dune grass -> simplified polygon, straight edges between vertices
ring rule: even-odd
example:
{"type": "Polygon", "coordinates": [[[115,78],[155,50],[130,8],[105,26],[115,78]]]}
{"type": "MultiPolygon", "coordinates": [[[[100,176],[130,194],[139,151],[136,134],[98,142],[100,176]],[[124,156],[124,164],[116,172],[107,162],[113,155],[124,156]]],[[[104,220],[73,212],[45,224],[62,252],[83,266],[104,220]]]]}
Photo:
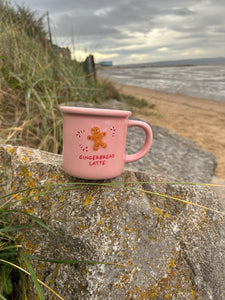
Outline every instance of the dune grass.
{"type": "Polygon", "coordinates": [[[62,116],[58,109],[60,103],[81,101],[86,102],[100,102],[108,98],[116,97],[118,94],[110,83],[104,81],[100,83],[92,78],[86,76],[83,70],[82,64],[70,59],[63,57],[56,53],[47,38],[47,34],[44,30],[44,17],[36,18],[35,14],[24,7],[18,7],[14,9],[5,2],[0,2],[0,83],[0,142],[29,146],[56,153],[61,152],[62,132],[62,116]]]}
{"type": "MultiPolygon", "coordinates": [[[[0,0],[0,130],[0,143],[7,143],[32,147],[60,154],[62,146],[62,116],[58,108],[61,103],[75,102],[77,101],[98,103],[110,98],[118,98],[118,93],[109,82],[104,81],[100,82],[85,74],[81,63],[61,56],[55,51],[48,38],[45,28],[45,16],[37,17],[36,14],[23,6],[12,7],[7,1],[0,0]]],[[[45,285],[37,279],[29,261],[32,257],[27,257],[21,251],[19,242],[14,238],[20,230],[28,229],[36,224],[50,230],[37,218],[31,215],[26,215],[33,221],[23,225],[15,224],[15,214],[24,213],[9,208],[6,202],[0,209],[0,299],[25,299],[25,283],[23,273],[31,276],[37,289],[40,299],[44,299],[40,284],[45,285]],[[28,271],[21,267],[21,261],[25,264],[28,271]]],[[[80,263],[77,261],[57,261],[57,263],[80,263]]],[[[6,199],[13,196],[8,194],[6,199]]],[[[98,263],[96,262],[82,262],[86,263],[98,263]]]]}

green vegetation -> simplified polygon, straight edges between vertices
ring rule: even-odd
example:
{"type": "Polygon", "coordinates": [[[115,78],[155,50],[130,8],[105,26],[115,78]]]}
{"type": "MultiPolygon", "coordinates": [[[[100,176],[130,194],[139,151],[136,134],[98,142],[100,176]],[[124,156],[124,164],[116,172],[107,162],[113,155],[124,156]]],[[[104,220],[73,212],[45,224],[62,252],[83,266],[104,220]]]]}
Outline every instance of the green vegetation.
{"type": "MultiPolygon", "coordinates": [[[[33,147],[57,153],[61,152],[62,134],[62,116],[58,108],[61,103],[81,101],[86,102],[101,102],[109,98],[118,98],[119,94],[108,81],[99,82],[92,78],[86,76],[80,63],[67,57],[61,57],[47,38],[47,34],[44,29],[44,17],[37,18],[35,14],[28,9],[20,6],[12,8],[7,1],[0,0],[0,130],[0,143],[8,143],[33,147]]],[[[15,238],[19,231],[29,228],[36,224],[50,230],[38,219],[27,213],[27,224],[18,225],[18,216],[24,212],[12,210],[8,205],[15,195],[0,195],[0,299],[26,299],[25,278],[22,274],[27,274],[31,276],[37,289],[40,299],[44,299],[40,286],[41,282],[37,279],[29,261],[28,257],[20,251],[20,244],[15,238]],[[29,272],[21,268],[21,264],[27,268],[29,272]]],[[[80,263],[78,262],[64,261],[60,263],[80,263]]],[[[4,183],[0,177],[0,188],[4,183]]],[[[21,191],[26,193],[30,191],[21,191]]]]}
{"type": "MultiPolygon", "coordinates": [[[[109,81],[99,81],[85,74],[82,65],[76,61],[60,55],[51,44],[44,29],[44,16],[38,18],[35,13],[24,7],[18,6],[14,8],[9,5],[7,1],[0,0],[0,133],[0,143],[5,143],[28,146],[60,154],[62,147],[62,116],[58,106],[62,103],[77,102],[77,101],[99,103],[111,98],[120,100],[121,96],[109,81]]],[[[24,274],[30,275],[37,289],[40,299],[44,299],[40,284],[44,285],[36,277],[29,260],[38,258],[29,257],[20,251],[21,245],[15,237],[21,231],[37,225],[49,230],[40,220],[29,214],[13,209],[10,205],[14,204],[15,198],[19,192],[23,194],[19,201],[23,201],[29,194],[29,189],[17,192],[10,195],[0,195],[0,299],[26,299],[26,278],[24,274]],[[18,215],[26,215],[27,223],[18,226],[18,215]]],[[[127,103],[134,106],[143,107],[147,105],[144,99],[140,101],[132,97],[124,96],[127,103]]],[[[58,261],[49,259],[50,263],[97,263],[99,262],[58,261]]],[[[4,183],[0,177],[0,190],[4,183]]]]}
{"type": "Polygon", "coordinates": [[[4,1],[0,0],[0,105],[0,142],[5,142],[13,144],[29,146],[57,153],[61,152],[62,126],[62,116],[58,109],[60,103],[81,101],[88,102],[100,102],[113,97],[118,97],[118,94],[109,82],[99,82],[91,78],[87,77],[83,70],[82,65],[76,61],[61,56],[55,50],[47,38],[47,34],[44,30],[44,17],[36,18],[34,13],[23,7],[12,8],[4,1]]]}
{"type": "Polygon", "coordinates": [[[123,95],[124,102],[125,102],[129,105],[134,107],[137,108],[141,109],[142,108],[150,108],[150,109],[154,108],[154,104],[152,104],[150,105],[146,100],[142,98],[143,99],[137,99],[137,98],[130,95],[123,95]]]}
{"type": "MultiPolygon", "coordinates": [[[[0,299],[25,299],[25,295],[26,291],[25,287],[26,285],[24,274],[30,274],[20,266],[22,258],[30,273],[40,296],[42,294],[36,277],[26,255],[19,251],[21,246],[18,242],[15,237],[16,233],[25,229],[33,227],[35,223],[37,223],[45,228],[46,227],[40,220],[29,214],[26,215],[35,222],[32,223],[28,222],[22,225],[18,225],[15,216],[23,213],[14,209],[9,209],[8,204],[9,206],[10,201],[6,201],[5,203],[0,206],[0,299]]],[[[0,200],[5,199],[13,195],[1,196],[0,200]]]]}

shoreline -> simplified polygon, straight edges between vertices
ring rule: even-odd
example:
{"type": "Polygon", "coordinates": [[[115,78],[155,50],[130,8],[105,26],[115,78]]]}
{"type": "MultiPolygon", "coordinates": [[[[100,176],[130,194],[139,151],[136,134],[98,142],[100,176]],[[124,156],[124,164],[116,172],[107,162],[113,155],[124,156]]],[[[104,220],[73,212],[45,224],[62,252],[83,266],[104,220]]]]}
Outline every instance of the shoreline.
{"type": "Polygon", "coordinates": [[[141,99],[145,99],[150,105],[153,104],[155,108],[144,108],[140,109],[133,107],[135,116],[139,118],[143,118],[151,124],[165,128],[180,136],[191,140],[200,148],[205,151],[212,153],[216,156],[218,165],[215,174],[219,178],[225,182],[225,102],[206,99],[171,93],[158,91],[139,87],[126,85],[113,82],[113,84],[121,94],[129,95],[141,99]]]}

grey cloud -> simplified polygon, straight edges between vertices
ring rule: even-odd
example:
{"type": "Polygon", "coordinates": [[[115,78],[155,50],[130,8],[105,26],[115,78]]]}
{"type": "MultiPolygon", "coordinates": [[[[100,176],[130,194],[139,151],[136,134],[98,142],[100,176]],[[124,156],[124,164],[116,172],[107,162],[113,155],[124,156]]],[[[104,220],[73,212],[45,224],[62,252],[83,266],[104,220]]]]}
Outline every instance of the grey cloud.
{"type": "Polygon", "coordinates": [[[110,26],[106,23],[103,23],[99,17],[95,16],[77,16],[65,15],[60,18],[60,19],[57,24],[57,34],[60,36],[68,36],[72,34],[79,35],[90,36],[114,34],[119,34],[119,31],[117,29],[110,26]]]}
{"type": "MultiPolygon", "coordinates": [[[[134,32],[138,32],[143,34],[148,33],[155,28],[161,28],[170,29],[185,34],[190,33],[195,34],[199,33],[203,35],[206,28],[209,29],[209,25],[224,22],[224,18],[217,14],[207,15],[199,15],[199,12],[195,12],[191,9],[187,7],[180,7],[180,1],[175,0],[168,2],[164,0],[158,0],[154,3],[146,0],[140,1],[129,0],[127,1],[114,1],[109,10],[105,10],[104,14],[96,15],[92,14],[88,16],[86,15],[79,15],[75,12],[66,16],[62,16],[57,24],[57,33],[60,35],[70,35],[72,31],[75,34],[87,36],[102,36],[103,39],[110,35],[118,39],[124,39],[126,36],[121,31],[131,34],[134,32]],[[167,16],[174,16],[180,16],[180,19],[175,21],[173,18],[167,20],[167,16]],[[165,5],[160,5],[160,3],[165,5]]],[[[86,0],[79,6],[87,5],[94,2],[86,0]]],[[[197,2],[192,0],[184,2],[186,6],[197,2]]],[[[110,2],[106,1],[105,0],[103,8],[109,7],[110,2]]],[[[97,9],[97,6],[95,2],[93,6],[97,9]]],[[[216,32],[216,27],[214,27],[212,31],[216,32]]],[[[130,38],[129,34],[126,38],[130,38]]]]}
{"type": "Polygon", "coordinates": [[[216,45],[224,50],[224,44],[225,20],[224,16],[225,12],[224,0],[159,0],[155,1],[151,0],[74,0],[18,0],[18,2],[24,2],[31,7],[38,9],[44,9],[49,11],[52,23],[56,29],[55,33],[57,37],[73,37],[77,38],[89,49],[106,54],[117,53],[122,56],[122,53],[131,54],[141,54],[153,52],[157,53],[157,46],[149,47],[149,41],[146,46],[144,43],[144,37],[149,37],[151,42],[151,34],[156,30],[165,32],[168,36],[165,43],[162,47],[168,48],[178,52],[186,49],[212,47],[216,45]],[[174,46],[174,41],[173,32],[181,37],[174,46]],[[132,49],[128,48],[132,45],[132,49]]]}
{"type": "Polygon", "coordinates": [[[85,35],[93,35],[100,34],[98,35],[113,34],[118,34],[121,29],[127,28],[127,31],[142,31],[147,32],[153,25],[151,16],[148,11],[144,9],[143,4],[137,6],[137,3],[127,6],[127,3],[122,2],[120,5],[112,7],[108,10],[106,9],[104,14],[100,15],[94,14],[93,13],[88,16],[86,15],[78,15],[74,10],[74,14],[70,13],[70,15],[65,16],[65,14],[60,18],[57,24],[57,31],[60,35],[64,34],[65,36],[67,31],[68,33],[73,27],[73,31],[81,33],[85,35]]]}
{"type": "Polygon", "coordinates": [[[176,15],[183,16],[193,15],[195,13],[191,10],[186,8],[176,8],[174,9],[169,10],[163,12],[166,14],[172,14],[176,15]]]}
{"type": "Polygon", "coordinates": [[[25,0],[27,1],[21,0],[20,0],[15,1],[19,4],[27,4],[24,6],[34,7],[32,8],[39,9],[45,9],[49,10],[53,13],[60,12],[65,12],[77,10],[90,10],[97,9],[100,7],[104,7],[107,3],[111,3],[111,1],[109,0],[97,0],[99,1],[85,0],[78,1],[70,0],[25,0]]]}

